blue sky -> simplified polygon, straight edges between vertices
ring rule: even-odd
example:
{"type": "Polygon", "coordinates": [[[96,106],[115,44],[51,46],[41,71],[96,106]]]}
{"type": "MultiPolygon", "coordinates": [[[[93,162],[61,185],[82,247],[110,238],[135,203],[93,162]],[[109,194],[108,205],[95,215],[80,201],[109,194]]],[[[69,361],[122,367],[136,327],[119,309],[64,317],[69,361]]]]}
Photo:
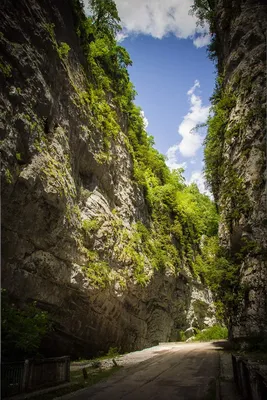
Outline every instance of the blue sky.
{"type": "Polygon", "coordinates": [[[203,192],[203,179],[201,175],[203,154],[201,144],[204,132],[189,133],[196,123],[204,122],[208,114],[209,99],[212,93],[214,85],[214,66],[207,57],[206,47],[196,48],[191,39],[179,39],[172,35],[159,39],[146,35],[130,36],[123,40],[122,44],[128,51],[134,64],[129,70],[131,79],[135,86],[138,93],[136,103],[141,106],[148,121],[147,132],[155,137],[155,147],[162,153],[169,156],[168,164],[172,168],[184,165],[186,181],[196,180],[203,192]]]}

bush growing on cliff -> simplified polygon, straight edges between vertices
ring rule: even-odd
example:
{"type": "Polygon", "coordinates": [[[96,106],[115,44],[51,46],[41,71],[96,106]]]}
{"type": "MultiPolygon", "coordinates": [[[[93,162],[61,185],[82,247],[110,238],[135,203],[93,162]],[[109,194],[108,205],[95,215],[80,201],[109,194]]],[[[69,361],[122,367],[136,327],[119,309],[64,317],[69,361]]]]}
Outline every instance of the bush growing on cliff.
{"type": "Polygon", "coordinates": [[[228,254],[219,244],[219,240],[217,236],[206,237],[206,236],[202,238],[201,249],[200,253],[196,256],[193,267],[196,274],[200,275],[205,282],[210,288],[213,291],[215,300],[218,304],[217,309],[218,315],[220,320],[228,321],[229,316],[227,310],[230,309],[235,310],[240,294],[240,288],[238,276],[239,270],[239,265],[230,258],[228,254]]]}
{"type": "Polygon", "coordinates": [[[88,233],[97,231],[100,228],[101,224],[101,220],[99,219],[93,218],[95,219],[85,219],[83,222],[82,227],[85,232],[88,233]]]}
{"type": "Polygon", "coordinates": [[[61,42],[60,46],[58,46],[58,53],[61,59],[64,60],[66,57],[67,59],[68,54],[70,50],[70,46],[66,43],[65,42],[61,42]]]}
{"type": "Polygon", "coordinates": [[[236,105],[236,99],[233,94],[224,92],[220,82],[214,92],[212,112],[207,121],[208,128],[208,132],[204,142],[205,176],[208,183],[214,195],[216,202],[218,199],[220,183],[223,178],[223,149],[225,138],[225,132],[231,110],[236,105]]]}

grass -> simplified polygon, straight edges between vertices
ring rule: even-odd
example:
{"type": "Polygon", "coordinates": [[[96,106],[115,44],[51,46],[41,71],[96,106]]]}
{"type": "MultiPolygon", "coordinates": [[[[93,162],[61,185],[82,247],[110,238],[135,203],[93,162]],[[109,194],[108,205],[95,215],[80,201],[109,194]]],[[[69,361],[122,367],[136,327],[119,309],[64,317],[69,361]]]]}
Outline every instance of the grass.
{"type": "MultiPolygon", "coordinates": [[[[88,363],[88,364],[95,361],[100,361],[117,357],[121,355],[119,351],[116,347],[110,347],[107,354],[101,355],[100,355],[91,359],[83,359],[81,358],[77,360],[75,360],[70,364],[76,364],[74,365],[80,364],[82,365],[88,363]]],[[[128,353],[124,353],[122,354],[126,354],[128,353]]]]}
{"type": "Polygon", "coordinates": [[[108,378],[111,375],[120,369],[121,367],[117,366],[112,367],[112,368],[104,370],[92,368],[87,368],[86,370],[88,374],[88,379],[84,380],[82,369],[74,371],[71,372],[71,383],[83,385],[84,387],[93,385],[104,379],[108,378]]]}
{"type": "Polygon", "coordinates": [[[214,340],[227,339],[228,337],[228,331],[226,327],[224,327],[217,325],[215,325],[211,327],[197,333],[195,336],[193,340],[196,341],[210,341],[214,340]]]}
{"type": "Polygon", "coordinates": [[[115,367],[115,366],[106,370],[87,368],[86,370],[88,375],[88,379],[84,380],[82,369],[75,371],[71,371],[70,385],[66,387],[54,390],[48,393],[40,394],[36,395],[36,397],[31,397],[31,400],[52,400],[56,398],[56,397],[60,397],[84,388],[89,387],[107,378],[122,368],[119,366],[115,367]]]}

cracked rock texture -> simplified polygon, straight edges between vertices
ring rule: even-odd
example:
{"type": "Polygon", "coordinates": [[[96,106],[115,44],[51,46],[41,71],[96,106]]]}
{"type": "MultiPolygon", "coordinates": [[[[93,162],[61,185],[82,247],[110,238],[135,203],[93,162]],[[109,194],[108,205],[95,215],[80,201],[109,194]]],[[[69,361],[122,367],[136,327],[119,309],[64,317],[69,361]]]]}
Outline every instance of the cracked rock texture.
{"type": "Polygon", "coordinates": [[[234,340],[246,343],[250,339],[267,339],[267,209],[266,186],[266,45],[267,19],[267,7],[265,1],[247,0],[224,1],[219,0],[216,9],[216,23],[219,42],[218,54],[219,62],[219,73],[224,75],[224,84],[230,91],[236,95],[236,104],[231,112],[226,132],[239,122],[239,133],[223,143],[223,161],[225,173],[222,179],[219,195],[219,203],[221,215],[220,235],[222,244],[229,248],[232,254],[243,252],[242,262],[240,270],[241,301],[231,320],[231,335],[234,340]],[[236,200],[239,188],[233,185],[232,194],[227,188],[229,184],[229,165],[243,184],[241,204],[242,211],[235,215],[234,210],[238,211],[238,205],[236,200]]]}
{"type": "Polygon", "coordinates": [[[1,168],[2,190],[2,285],[23,302],[29,300],[36,300],[38,305],[49,312],[55,324],[55,330],[44,344],[47,355],[66,354],[76,356],[95,353],[100,350],[107,351],[111,345],[129,351],[172,339],[176,340],[178,329],[186,329],[192,325],[201,328],[215,323],[214,308],[210,292],[199,282],[194,281],[190,272],[186,267],[176,274],[168,270],[164,273],[156,272],[146,261],[146,275],[148,279],[143,286],[137,282],[130,262],[123,253],[122,232],[130,235],[135,222],[140,221],[149,227],[150,219],[143,192],[133,181],[133,161],[125,144],[126,123],[121,117],[121,133],[116,139],[112,139],[108,159],[103,159],[104,144],[102,135],[93,124],[89,110],[79,103],[79,95],[84,87],[84,58],[75,30],[71,2],[64,0],[24,0],[4,1],[0,5],[1,26],[0,41],[2,59],[6,69],[0,73],[1,87],[1,147],[2,159],[1,168]],[[57,43],[66,42],[71,47],[68,60],[62,61],[48,32],[53,23],[57,43]],[[87,274],[84,267],[94,263],[96,258],[101,269],[97,276],[87,274]]]}

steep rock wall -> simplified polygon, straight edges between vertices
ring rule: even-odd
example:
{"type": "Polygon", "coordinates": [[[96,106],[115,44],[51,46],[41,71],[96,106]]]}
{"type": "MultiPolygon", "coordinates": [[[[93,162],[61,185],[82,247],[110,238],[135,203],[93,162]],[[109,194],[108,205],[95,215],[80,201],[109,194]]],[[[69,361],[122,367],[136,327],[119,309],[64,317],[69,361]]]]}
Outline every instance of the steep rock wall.
{"type": "Polygon", "coordinates": [[[240,263],[240,301],[237,309],[233,310],[230,324],[232,339],[244,343],[251,340],[266,339],[267,335],[267,211],[266,184],[266,51],[267,9],[265,1],[226,1],[218,0],[216,8],[215,21],[217,40],[218,69],[223,81],[224,92],[235,101],[231,108],[222,140],[221,150],[222,154],[221,167],[222,174],[219,187],[218,200],[221,215],[220,234],[221,242],[240,263]]]}
{"type": "Polygon", "coordinates": [[[177,338],[177,331],[193,325],[201,328],[214,322],[214,307],[210,293],[200,281],[195,281],[186,265],[181,265],[180,271],[156,272],[146,259],[145,280],[141,285],[124,250],[123,235],[130,236],[134,233],[134,223],[140,221],[152,230],[151,222],[143,191],[133,180],[133,160],[128,150],[126,136],[127,122],[120,115],[121,133],[115,138],[111,138],[109,156],[105,157],[105,138],[93,123],[92,113],[82,95],[85,87],[85,60],[76,34],[71,1],[33,0],[3,1],[0,7],[2,24],[0,38],[2,55],[1,64],[1,96],[2,120],[1,124],[2,180],[2,285],[21,301],[36,300],[41,308],[48,310],[55,324],[55,330],[44,344],[46,355],[70,353],[74,356],[94,353],[114,345],[124,350],[139,349],[159,342],[177,338]],[[63,57],[59,49],[62,42],[71,46],[68,57],[63,57]],[[98,270],[89,267],[97,262],[98,270]]]}

